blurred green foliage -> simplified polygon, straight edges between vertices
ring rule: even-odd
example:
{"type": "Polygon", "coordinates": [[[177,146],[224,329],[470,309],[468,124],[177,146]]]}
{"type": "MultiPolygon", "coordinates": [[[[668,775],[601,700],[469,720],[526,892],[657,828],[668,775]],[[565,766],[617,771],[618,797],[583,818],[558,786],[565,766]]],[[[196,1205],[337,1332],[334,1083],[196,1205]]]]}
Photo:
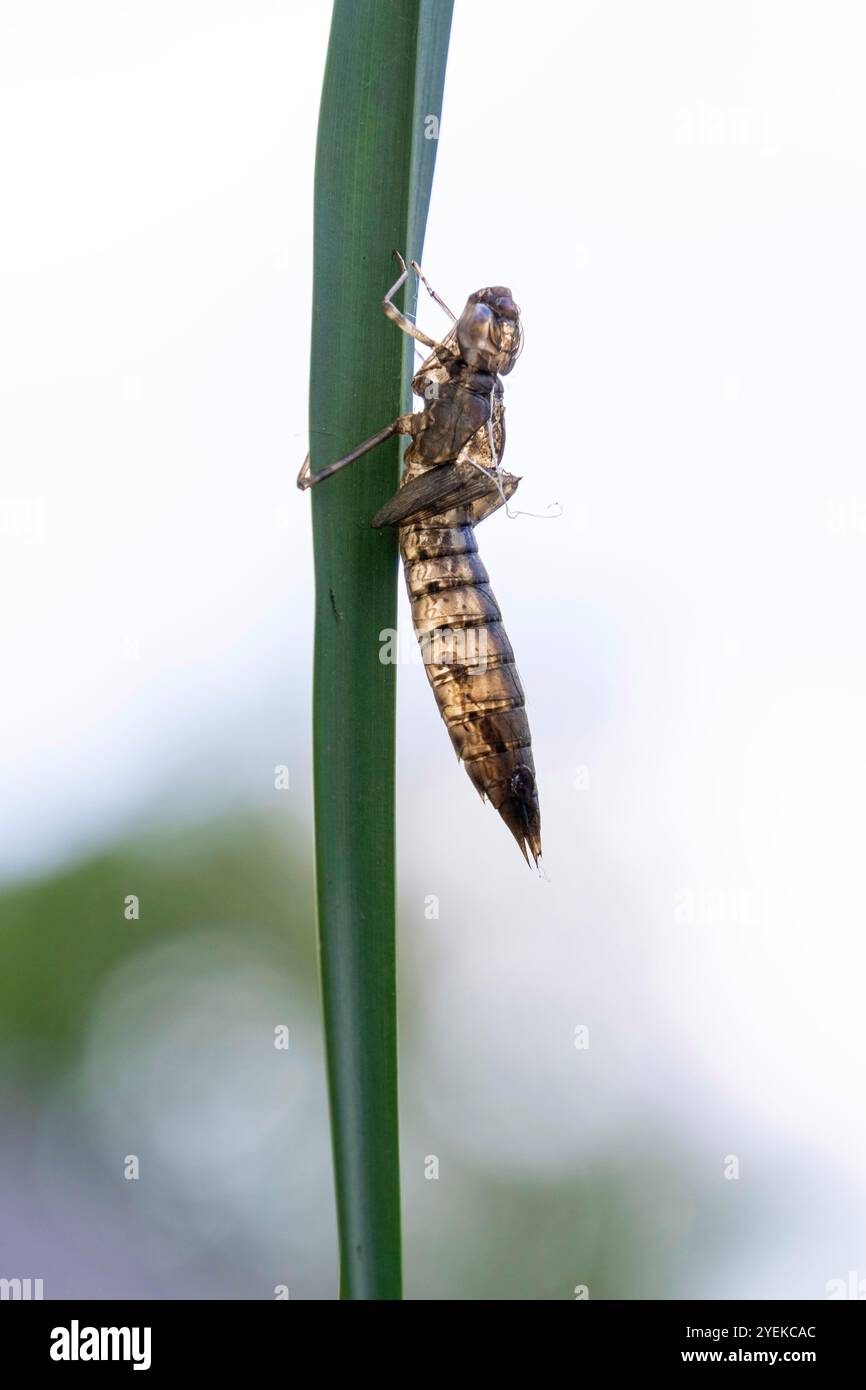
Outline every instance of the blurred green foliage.
{"type": "Polygon", "coordinates": [[[271,958],[278,970],[306,980],[315,989],[316,952],[312,872],[309,858],[297,851],[295,828],[285,823],[276,829],[260,816],[228,817],[214,823],[137,836],[43,877],[7,886],[0,893],[0,1042],[27,1043],[50,1054],[52,1068],[73,1062],[96,998],[109,974],[135,953],[199,927],[221,928],[237,933],[271,958]],[[140,919],[126,920],[124,899],[133,894],[139,898],[140,919]]]}
{"type": "MultiPolygon", "coordinates": [[[[736,1194],[650,1116],[637,1116],[592,1159],[540,1173],[513,1168],[507,1155],[473,1163],[461,1149],[447,1093],[439,1096],[439,1122],[425,1106],[425,1067],[413,1021],[423,1010],[424,979],[408,942],[402,982],[403,1146],[407,1297],[426,1299],[574,1299],[576,1286],[587,1284],[592,1298],[708,1297],[715,1271],[774,1217],[766,1185],[736,1194]],[[442,1155],[443,1181],[425,1181],[423,1160],[431,1145],[442,1155]]],[[[162,943],[210,931],[247,947],[256,966],[271,963],[281,991],[306,997],[318,1012],[312,864],[305,838],[282,816],[251,814],[138,834],[70,865],[0,890],[0,1093],[12,1083],[37,1112],[80,1063],[100,995],[118,968],[162,943]],[[140,920],[126,920],[123,901],[131,893],[140,899],[140,920]]],[[[292,1188],[313,1178],[284,1164],[279,1187],[256,1194],[287,1244],[285,1260],[293,1270],[292,1298],[336,1296],[335,1237],[326,1218],[306,1232],[292,1229],[292,1201],[330,1206],[322,1058],[307,1056],[308,1084],[322,1101],[305,1114],[323,1158],[310,1193],[292,1188]]],[[[261,1297],[274,1261],[258,1252],[256,1229],[235,1228],[230,1243],[214,1248],[203,1238],[198,1258],[218,1261],[226,1297],[261,1297]]],[[[93,1178],[104,1158],[79,1147],[71,1128],[60,1181],[69,1184],[71,1163],[93,1178]]],[[[192,1268],[184,1296],[212,1296],[213,1285],[192,1268]]],[[[123,1204],[102,1207],[105,1222],[144,1220],[123,1204]]],[[[170,1243],[154,1248],[150,1276],[159,1288],[160,1262],[174,1259],[170,1243]]],[[[162,1197],[170,1214],[186,1199],[167,1183],[162,1197]]],[[[0,1117],[0,1138],[17,1122],[15,1109],[0,1117]]],[[[118,1226],[118,1238],[126,1249],[129,1227],[118,1226]]]]}

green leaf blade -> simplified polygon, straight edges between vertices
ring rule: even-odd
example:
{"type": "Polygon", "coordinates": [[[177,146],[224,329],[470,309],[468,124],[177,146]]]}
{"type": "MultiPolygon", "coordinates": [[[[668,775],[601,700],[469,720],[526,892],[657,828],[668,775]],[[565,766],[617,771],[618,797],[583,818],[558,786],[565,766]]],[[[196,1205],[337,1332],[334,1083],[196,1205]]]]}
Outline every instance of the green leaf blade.
{"type": "MultiPolygon", "coordinates": [[[[369,520],[399,485],[399,443],[395,438],[312,491],[316,592],[313,743],[319,936],[341,1262],[341,1295],[351,1299],[393,1299],[401,1296],[395,929],[395,726],[396,668],[379,660],[383,633],[396,629],[397,537],[390,531],[373,531],[369,520]]],[[[321,105],[316,164],[313,318],[310,399],[310,466],[314,473],[396,418],[407,396],[412,357],[396,327],[382,314],[379,301],[398,273],[390,252],[421,255],[436,149],[425,117],[440,114],[452,0],[336,0],[321,105]]]]}

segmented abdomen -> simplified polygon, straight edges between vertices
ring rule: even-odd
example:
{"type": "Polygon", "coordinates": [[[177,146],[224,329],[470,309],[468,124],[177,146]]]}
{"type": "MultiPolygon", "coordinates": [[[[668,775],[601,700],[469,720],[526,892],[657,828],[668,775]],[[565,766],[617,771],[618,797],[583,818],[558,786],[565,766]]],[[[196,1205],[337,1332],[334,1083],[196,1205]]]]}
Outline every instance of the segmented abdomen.
{"type": "Polygon", "coordinates": [[[421,645],[426,672],[454,747],[480,795],[489,799],[511,830],[525,855],[527,847],[536,861],[541,853],[540,819],[529,728],[522,685],[488,575],[478,553],[476,537],[466,507],[448,513],[441,519],[400,527],[400,544],[415,630],[421,645]]]}

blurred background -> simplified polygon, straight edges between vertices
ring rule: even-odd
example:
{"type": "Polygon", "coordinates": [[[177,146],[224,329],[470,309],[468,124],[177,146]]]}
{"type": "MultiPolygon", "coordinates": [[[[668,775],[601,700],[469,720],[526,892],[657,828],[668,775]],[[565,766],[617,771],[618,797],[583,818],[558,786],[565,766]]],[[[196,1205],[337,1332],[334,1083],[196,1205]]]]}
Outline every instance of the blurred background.
{"type": "MultiPolygon", "coordinates": [[[[517,504],[536,513],[559,501],[560,520],[491,518],[479,537],[527,687],[542,801],[547,880],[537,879],[456,764],[407,632],[398,678],[401,1049],[407,1296],[449,1299],[680,1298],[866,1296],[866,1129],[863,1077],[866,489],[862,386],[866,364],[866,16],[856,0],[586,1],[457,0],[425,270],[454,308],[481,284],[508,284],[523,310],[527,346],[508,384],[508,468],[524,477],[517,504]]],[[[3,627],[0,939],[0,1277],[43,1278],[45,1297],[251,1298],[336,1296],[336,1245],[316,969],[309,750],[312,586],[309,505],[293,487],[306,448],[313,156],[330,5],[259,0],[4,0],[0,8],[0,538],[3,627]]]]}

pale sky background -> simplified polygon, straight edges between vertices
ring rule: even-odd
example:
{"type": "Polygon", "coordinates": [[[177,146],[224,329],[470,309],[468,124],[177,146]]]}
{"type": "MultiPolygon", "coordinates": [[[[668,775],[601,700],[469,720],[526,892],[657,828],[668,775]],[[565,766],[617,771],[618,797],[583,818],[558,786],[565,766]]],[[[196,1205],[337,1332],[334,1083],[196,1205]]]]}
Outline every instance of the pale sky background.
{"type": "MultiPolygon", "coordinates": [[[[528,873],[506,831],[456,766],[420,666],[399,671],[401,952],[425,977],[428,1090],[449,1089],[454,1144],[546,1172],[588,1158],[626,1119],[645,1114],[677,1136],[721,1183],[725,1155],[742,1160],[732,1204],[755,1174],[790,1194],[789,1233],[753,1251],[747,1268],[693,1273],[692,1294],[821,1297],[827,1280],[865,1267],[863,1066],[866,502],[863,391],[866,362],[866,10],[854,0],[613,0],[606,4],[457,0],[424,268],[452,307],[481,284],[509,284],[523,311],[527,346],[507,385],[509,469],[523,475],[519,506],[563,505],[559,521],[491,519],[478,536],[527,686],[543,812],[547,884],[528,873]],[[560,1099],[576,1066],[585,1066],[579,1106],[560,1099]],[[592,1029],[586,1059],[571,1046],[576,1024],[592,1029]],[[441,920],[424,922],[424,895],[440,896],[441,920]]],[[[0,865],[9,877],[37,871],[159,811],[268,796],[275,762],[291,763],[297,815],[308,818],[312,581],[309,506],[293,485],[306,446],[313,160],[318,100],[330,12],[327,3],[0,2],[0,580],[4,629],[0,865]]]]}

